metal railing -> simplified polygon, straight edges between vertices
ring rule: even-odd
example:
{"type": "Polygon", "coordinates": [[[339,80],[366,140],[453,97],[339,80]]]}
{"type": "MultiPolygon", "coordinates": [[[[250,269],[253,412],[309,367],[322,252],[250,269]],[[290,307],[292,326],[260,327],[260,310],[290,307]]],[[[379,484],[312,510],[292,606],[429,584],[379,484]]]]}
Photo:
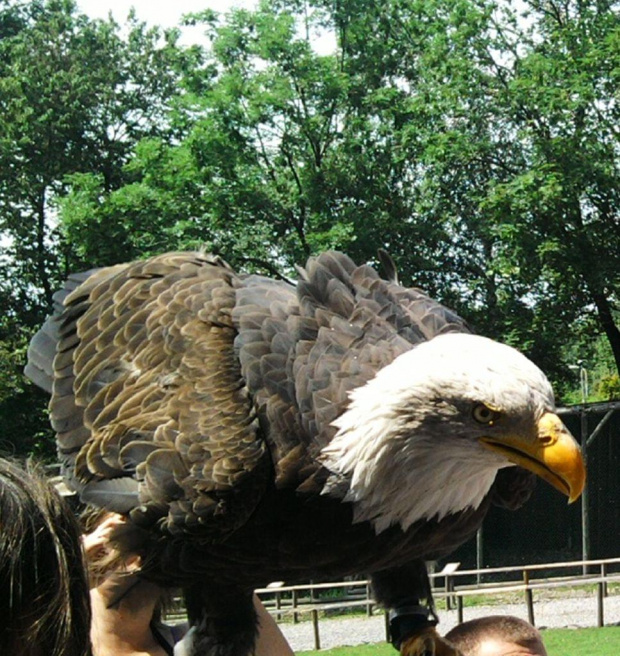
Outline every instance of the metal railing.
{"type": "MultiPolygon", "coordinates": [[[[463,619],[463,606],[465,597],[482,595],[497,596],[513,593],[523,593],[529,621],[535,626],[534,591],[583,586],[595,586],[597,603],[597,626],[604,626],[604,600],[608,593],[608,583],[620,583],[620,558],[581,561],[560,562],[470,570],[458,570],[459,563],[450,563],[441,571],[429,574],[434,586],[433,594],[437,598],[444,598],[448,609],[455,605],[459,624],[463,619]],[[578,574],[539,576],[545,572],[571,569],[580,570],[578,574]],[[486,583],[468,583],[469,579],[479,580],[490,576],[497,580],[486,583]],[[583,574],[595,568],[597,574],[583,574]],[[507,576],[519,573],[519,578],[507,576]]],[[[266,607],[278,620],[290,615],[295,623],[303,615],[310,615],[313,626],[315,649],[320,649],[319,619],[321,615],[355,608],[364,607],[368,615],[372,615],[376,604],[372,597],[369,580],[361,580],[289,586],[277,584],[256,591],[266,607]],[[343,590],[341,594],[327,600],[319,595],[327,590],[334,591],[343,590]]],[[[386,638],[389,636],[386,617],[386,638]]]]}

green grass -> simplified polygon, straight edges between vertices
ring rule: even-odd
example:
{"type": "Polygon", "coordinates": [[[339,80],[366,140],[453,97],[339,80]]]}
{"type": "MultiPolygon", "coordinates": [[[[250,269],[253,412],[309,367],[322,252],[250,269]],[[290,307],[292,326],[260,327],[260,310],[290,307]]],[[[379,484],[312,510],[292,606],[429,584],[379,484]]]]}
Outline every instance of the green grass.
{"type": "Polygon", "coordinates": [[[543,632],[544,640],[549,656],[618,656],[620,652],[620,626],[582,629],[550,629],[543,632]]]}
{"type": "MultiPolygon", "coordinates": [[[[549,656],[618,656],[620,652],[620,627],[603,627],[605,628],[571,629],[551,629],[543,631],[544,640],[549,656]]],[[[384,643],[379,643],[374,645],[365,645],[350,647],[342,647],[329,650],[298,652],[296,656],[396,656],[397,652],[389,645],[384,643]]]]}

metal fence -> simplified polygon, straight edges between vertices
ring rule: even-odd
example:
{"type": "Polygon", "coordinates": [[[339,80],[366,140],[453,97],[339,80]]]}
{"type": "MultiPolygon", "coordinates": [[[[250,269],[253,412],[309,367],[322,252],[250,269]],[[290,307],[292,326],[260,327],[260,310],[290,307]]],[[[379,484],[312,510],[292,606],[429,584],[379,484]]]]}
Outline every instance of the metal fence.
{"type": "MultiPolygon", "coordinates": [[[[456,607],[459,624],[463,619],[464,598],[479,595],[497,597],[511,593],[522,594],[530,623],[535,625],[534,593],[538,591],[585,586],[594,586],[597,602],[597,626],[605,626],[604,602],[611,583],[620,583],[620,558],[582,561],[558,562],[520,566],[459,570],[459,563],[449,563],[440,571],[431,573],[435,598],[444,598],[448,608],[456,607]]],[[[288,586],[277,583],[256,591],[266,607],[278,620],[290,616],[295,623],[304,615],[310,617],[313,624],[315,649],[320,649],[319,620],[337,612],[362,607],[369,616],[375,612],[376,604],[372,597],[369,580],[356,580],[325,583],[288,586]]],[[[390,638],[386,616],[386,639],[390,638]]]]}

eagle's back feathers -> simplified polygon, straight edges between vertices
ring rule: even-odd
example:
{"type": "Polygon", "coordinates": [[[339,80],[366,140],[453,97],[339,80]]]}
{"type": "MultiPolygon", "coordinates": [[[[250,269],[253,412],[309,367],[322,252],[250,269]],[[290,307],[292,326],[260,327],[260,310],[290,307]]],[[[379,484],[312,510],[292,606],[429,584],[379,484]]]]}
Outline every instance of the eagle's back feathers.
{"type": "Polygon", "coordinates": [[[395,526],[378,535],[366,523],[353,523],[353,515],[334,479],[330,494],[325,494],[329,474],[322,465],[321,453],[338,431],[333,422],[347,409],[352,391],[370,381],[378,371],[421,342],[447,332],[469,332],[464,321],[420,291],[401,287],[395,280],[382,280],[370,266],[357,266],[343,254],[327,253],[311,259],[296,286],[256,275],[239,275],[219,258],[199,253],[170,253],[142,261],[93,271],[72,278],[56,299],[62,306],[32,342],[27,374],[39,385],[52,391],[51,422],[58,435],[58,450],[68,477],[85,500],[130,515],[140,527],[152,527],[149,563],[156,578],[192,576],[197,572],[223,578],[230,553],[246,570],[229,576],[248,576],[254,586],[281,577],[333,576],[406,562],[413,557],[436,557],[457,545],[478,526],[490,500],[456,516],[411,527],[406,535],[395,526]],[[195,544],[182,536],[195,534],[202,542],[195,544]],[[374,540],[374,549],[359,549],[374,540]]]}

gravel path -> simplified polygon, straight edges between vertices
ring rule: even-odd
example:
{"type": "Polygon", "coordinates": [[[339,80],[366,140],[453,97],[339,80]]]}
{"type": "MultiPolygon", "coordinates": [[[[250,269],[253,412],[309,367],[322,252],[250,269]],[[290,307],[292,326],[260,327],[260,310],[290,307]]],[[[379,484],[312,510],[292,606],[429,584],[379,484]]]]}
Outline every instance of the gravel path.
{"type": "MultiPolygon", "coordinates": [[[[536,625],[540,628],[576,628],[596,626],[597,613],[595,595],[534,602],[534,612],[536,625]]],[[[375,643],[385,640],[385,621],[382,613],[370,618],[363,617],[349,618],[319,619],[319,630],[322,649],[328,649],[336,646],[375,643]]],[[[295,651],[314,650],[313,626],[309,620],[296,624],[281,624],[280,628],[295,651]]],[[[524,603],[516,604],[472,607],[464,609],[464,621],[486,615],[501,614],[514,615],[527,620],[527,611],[524,603]]],[[[620,595],[607,597],[604,601],[604,624],[620,626],[620,595]]],[[[441,611],[440,633],[444,634],[457,624],[457,611],[441,611]]]]}

